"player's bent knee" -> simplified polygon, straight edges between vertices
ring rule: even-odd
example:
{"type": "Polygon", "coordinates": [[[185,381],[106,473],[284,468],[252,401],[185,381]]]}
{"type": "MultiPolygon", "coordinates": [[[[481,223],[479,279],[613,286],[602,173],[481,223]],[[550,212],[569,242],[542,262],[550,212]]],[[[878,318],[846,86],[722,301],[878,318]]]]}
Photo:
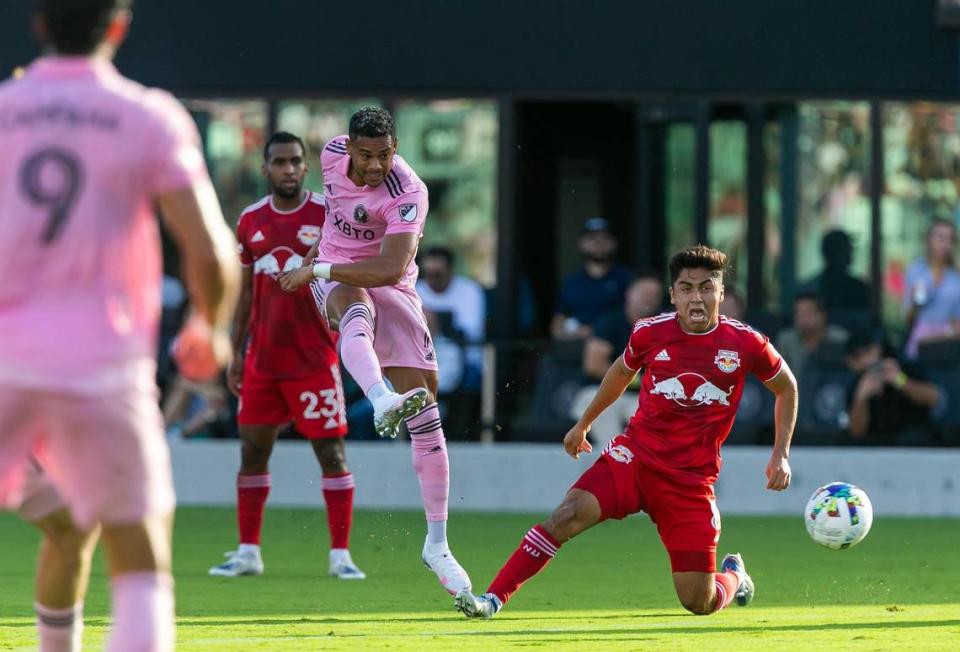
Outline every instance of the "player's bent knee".
{"type": "Polygon", "coordinates": [[[559,541],[563,542],[575,536],[598,522],[600,514],[599,506],[596,500],[591,494],[578,490],[570,491],[563,501],[543,525],[546,530],[559,541]]]}
{"type": "Polygon", "coordinates": [[[713,611],[712,597],[708,596],[697,595],[693,596],[680,596],[680,600],[683,607],[688,611],[695,615],[710,615],[713,611]]]}

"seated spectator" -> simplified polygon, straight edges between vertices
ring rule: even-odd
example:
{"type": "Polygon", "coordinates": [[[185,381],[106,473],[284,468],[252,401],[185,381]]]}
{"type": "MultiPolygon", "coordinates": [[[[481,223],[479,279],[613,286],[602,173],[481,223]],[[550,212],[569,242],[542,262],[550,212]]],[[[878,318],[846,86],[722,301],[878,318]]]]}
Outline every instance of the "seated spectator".
{"type": "Polygon", "coordinates": [[[453,251],[445,247],[432,247],[422,254],[420,264],[421,278],[416,287],[426,312],[433,312],[433,330],[454,342],[465,344],[465,365],[463,382],[471,389],[479,389],[482,367],[482,349],[480,345],[485,337],[486,299],[483,289],[476,281],[455,273],[455,260],[453,251]]]}
{"type": "Polygon", "coordinates": [[[724,289],[724,296],[719,308],[719,313],[729,318],[739,321],[743,321],[746,306],[742,297],[733,286],[726,286],[724,289]]]}
{"type": "Polygon", "coordinates": [[[793,326],[780,332],[776,338],[775,345],[795,375],[799,387],[805,387],[805,377],[809,376],[810,358],[820,351],[825,344],[844,345],[850,336],[844,328],[828,322],[827,314],[818,296],[812,293],[806,292],[796,295],[793,305],[793,326]]]}
{"type": "Polygon", "coordinates": [[[912,366],[909,362],[901,364],[880,342],[854,334],[847,343],[847,365],[857,376],[849,393],[848,424],[849,435],[855,440],[871,445],[930,445],[933,441],[930,413],[942,398],[936,385],[925,380],[921,369],[912,366]]]}
{"type": "Polygon", "coordinates": [[[947,220],[935,219],[927,232],[925,256],[917,259],[906,269],[905,292],[903,308],[910,334],[906,346],[906,357],[911,360],[916,359],[920,343],[960,337],[960,274],[955,265],[954,256],[957,234],[955,225],[947,220]]]}
{"type": "Polygon", "coordinates": [[[608,221],[603,218],[596,217],[586,220],[578,244],[584,268],[562,280],[556,310],[551,323],[551,335],[558,339],[583,339],[591,334],[595,321],[601,316],[622,306],[624,294],[631,277],[629,270],[615,261],[619,243],[610,230],[608,221]]]}
{"type": "MultiPolygon", "coordinates": [[[[659,275],[645,272],[632,281],[626,290],[623,307],[606,315],[597,321],[592,335],[587,338],[583,351],[582,366],[584,375],[591,380],[598,382],[603,378],[616,356],[625,349],[634,325],[637,320],[660,313],[663,305],[664,285],[659,275]]],[[[592,432],[597,441],[605,441],[620,433],[636,410],[637,394],[635,387],[629,390],[594,422],[592,432]]],[[[571,415],[578,419],[596,392],[596,384],[579,390],[573,401],[571,415]]]]}
{"type": "Polygon", "coordinates": [[[226,436],[232,417],[229,404],[229,392],[220,380],[204,382],[193,382],[178,374],[171,382],[169,390],[163,402],[162,411],[167,427],[167,436],[171,439],[204,438],[221,438],[226,436]]]}
{"type": "Polygon", "coordinates": [[[811,293],[818,296],[829,317],[830,322],[844,326],[851,333],[855,330],[863,330],[865,318],[871,314],[871,293],[868,284],[850,274],[849,269],[852,262],[853,246],[850,236],[842,230],[834,230],[825,234],[821,242],[821,251],[823,259],[823,271],[817,276],[802,283],[799,288],[801,293],[811,293]]]}

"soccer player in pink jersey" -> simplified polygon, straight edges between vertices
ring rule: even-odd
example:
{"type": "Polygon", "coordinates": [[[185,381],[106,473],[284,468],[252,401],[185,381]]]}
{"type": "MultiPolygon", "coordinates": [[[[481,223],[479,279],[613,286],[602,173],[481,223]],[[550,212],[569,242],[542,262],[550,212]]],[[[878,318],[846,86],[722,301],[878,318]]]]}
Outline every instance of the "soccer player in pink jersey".
{"type": "Polygon", "coordinates": [[[469,577],[450,552],[446,534],[449,485],[448,456],[437,403],[437,363],[432,341],[415,287],[418,270],[414,261],[428,211],[427,187],[399,154],[393,117],[383,108],[365,107],[350,118],[349,135],[330,140],[321,153],[327,204],[327,217],[320,242],[313,248],[318,257],[316,264],[289,272],[280,278],[284,289],[293,290],[315,279],[311,286],[318,308],[333,329],[339,330],[341,361],[373,404],[375,427],[381,436],[396,437],[404,420],[411,438],[413,461],[425,506],[428,533],[421,556],[426,566],[435,572],[444,588],[452,594],[470,587],[469,577]],[[389,389],[384,381],[384,373],[396,391],[389,389]]]}
{"type": "Polygon", "coordinates": [[[742,323],[719,315],[726,255],[701,245],[676,252],[669,262],[671,301],[677,311],[637,321],[623,355],[609,368],[592,402],[564,439],[564,450],[575,459],[592,448],[585,437],[595,419],[619,398],[638,373],[642,374],[638,409],[624,432],[610,440],[597,461],[578,479],[551,517],[528,532],[482,596],[464,590],[455,597],[455,606],[468,617],[493,617],[524,582],[539,573],[567,540],[602,521],[645,511],[654,522],[670,559],[676,592],[682,605],[693,614],[712,614],[736,600],[743,607],[753,599],[754,585],[739,554],[727,554],[716,573],[716,549],[720,534],[720,517],[713,487],[721,466],[720,447],[732,428],[747,373],[757,375],[775,396],[775,444],[766,468],[767,488],[779,492],[790,486],[791,472],[788,459],[797,410],[797,388],[793,374],[766,337],[742,323]]]}
{"type": "Polygon", "coordinates": [[[347,426],[335,337],[317,313],[307,286],[294,293],[286,293],[276,280],[281,272],[303,266],[303,257],[318,239],[326,216],[324,196],[302,188],[307,169],[306,150],[301,139],[287,132],[274,133],[265,144],[262,172],[272,192],[243,211],[236,225],[242,272],[241,296],[233,323],[234,358],[228,369],[229,388],[240,397],[238,419],[242,459],[237,480],[237,507],[239,546],[226,562],[210,569],[211,576],[261,575],[263,571],[260,540],[265,504],[272,484],[268,464],[279,430],[292,421],[297,432],[309,440],[322,469],[321,484],[326,505],[330,535],[329,574],[342,579],[365,579],[365,575],[352,561],[348,546],[351,525],[354,479],[346,465],[344,438],[347,426]]]}
{"type": "MultiPolygon", "coordinates": [[[[0,85],[0,228],[6,236],[0,241],[0,481],[0,507],[19,507],[30,456],[35,455],[68,505],[78,528],[89,529],[100,523],[110,576],[113,623],[107,649],[126,652],[167,651],[174,648],[174,618],[170,539],[174,502],[170,464],[154,385],[156,337],[160,310],[161,250],[153,206],[159,205],[169,232],[180,249],[194,309],[173,351],[185,376],[197,379],[213,376],[232,357],[227,327],[240,283],[234,239],[221,214],[199,147],[199,136],[187,111],[167,93],[148,89],[121,76],[109,61],[126,33],[130,14],[125,0],[39,0],[34,29],[51,53],[36,60],[21,78],[0,85]]],[[[42,650],[74,650],[73,636],[48,636],[53,626],[77,627],[80,606],[55,611],[38,604],[42,650]]]]}

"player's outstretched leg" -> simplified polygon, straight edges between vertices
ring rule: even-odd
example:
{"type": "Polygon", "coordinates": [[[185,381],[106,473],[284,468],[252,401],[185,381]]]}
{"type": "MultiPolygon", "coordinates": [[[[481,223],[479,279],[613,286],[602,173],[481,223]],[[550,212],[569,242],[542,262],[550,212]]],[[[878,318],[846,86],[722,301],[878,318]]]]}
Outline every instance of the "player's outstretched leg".
{"type": "Polygon", "coordinates": [[[517,590],[528,580],[540,572],[555,555],[564,542],[600,521],[601,511],[598,501],[591,493],[580,489],[572,489],[561,504],[544,523],[535,526],[525,534],[518,547],[501,569],[483,595],[474,595],[468,590],[459,591],[455,599],[455,608],[468,617],[492,618],[517,590]]]}

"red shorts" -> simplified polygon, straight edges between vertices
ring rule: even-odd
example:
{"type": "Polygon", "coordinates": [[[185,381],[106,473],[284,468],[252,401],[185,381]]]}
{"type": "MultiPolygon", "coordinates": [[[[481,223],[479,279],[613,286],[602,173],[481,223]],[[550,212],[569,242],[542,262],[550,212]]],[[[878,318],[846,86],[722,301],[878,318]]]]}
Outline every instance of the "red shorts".
{"type": "Polygon", "coordinates": [[[290,379],[276,379],[258,374],[249,362],[245,366],[237,418],[238,425],[282,425],[293,421],[296,431],[308,439],[341,437],[347,434],[347,424],[339,366],[335,362],[326,369],[320,368],[314,375],[290,379]]]}
{"type": "Polygon", "coordinates": [[[660,537],[670,557],[673,572],[716,572],[716,549],[721,526],[713,488],[710,484],[695,486],[679,483],[644,466],[639,460],[627,437],[619,434],[606,446],[600,457],[571,487],[594,494],[601,506],[601,520],[622,518],[644,510],[656,525],[660,537]]]}

